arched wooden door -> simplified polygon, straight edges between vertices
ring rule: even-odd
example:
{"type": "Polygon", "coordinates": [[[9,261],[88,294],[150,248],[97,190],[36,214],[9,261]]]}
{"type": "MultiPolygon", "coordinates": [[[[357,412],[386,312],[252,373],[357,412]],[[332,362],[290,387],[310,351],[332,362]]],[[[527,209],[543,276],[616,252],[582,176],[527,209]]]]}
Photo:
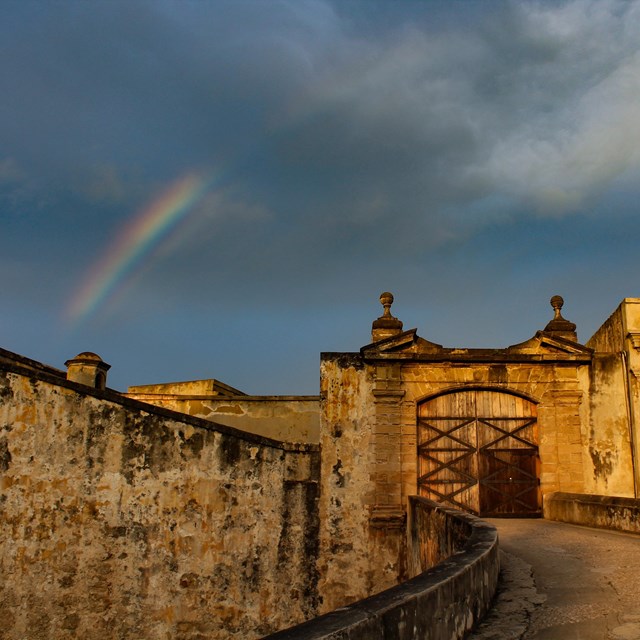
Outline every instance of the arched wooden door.
{"type": "Polygon", "coordinates": [[[524,398],[495,390],[474,389],[444,394],[424,402],[418,406],[418,447],[419,469],[418,487],[420,495],[455,506],[482,516],[532,516],[541,514],[541,502],[539,488],[539,466],[536,404],[524,398]]]}

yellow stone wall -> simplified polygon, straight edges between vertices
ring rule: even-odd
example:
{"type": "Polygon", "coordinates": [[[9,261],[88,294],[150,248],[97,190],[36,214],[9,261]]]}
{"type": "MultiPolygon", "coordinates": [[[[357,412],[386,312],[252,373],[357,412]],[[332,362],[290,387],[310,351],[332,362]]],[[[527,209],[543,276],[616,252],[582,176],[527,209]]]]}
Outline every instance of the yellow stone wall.
{"type": "Polygon", "coordinates": [[[232,396],[183,394],[130,392],[128,397],[190,415],[241,429],[247,432],[292,443],[319,443],[319,396],[250,396],[246,395],[232,396]]]}
{"type": "Polygon", "coordinates": [[[640,298],[625,298],[614,312],[587,343],[596,353],[592,375],[591,396],[593,446],[591,450],[593,483],[592,493],[638,498],[640,482],[640,389],[640,298]],[[601,473],[602,469],[607,470],[607,475],[601,473]]]}
{"type": "Polygon", "coordinates": [[[313,616],[317,611],[318,449],[310,445],[287,445],[125,399],[114,392],[101,392],[33,370],[3,364],[0,368],[0,586],[1,637],[10,640],[55,640],[69,637],[206,639],[255,638],[313,616]]]}
{"type": "Polygon", "coordinates": [[[370,475],[374,462],[372,444],[373,405],[370,401],[372,379],[357,360],[339,355],[334,359],[323,359],[321,365],[321,399],[322,425],[320,444],[322,455],[319,510],[321,523],[320,534],[319,591],[324,612],[357,600],[376,589],[396,584],[399,572],[398,559],[398,541],[378,540],[378,546],[369,525],[371,505],[375,502],[370,475]],[[373,563],[371,554],[377,551],[377,559],[373,563]]]}

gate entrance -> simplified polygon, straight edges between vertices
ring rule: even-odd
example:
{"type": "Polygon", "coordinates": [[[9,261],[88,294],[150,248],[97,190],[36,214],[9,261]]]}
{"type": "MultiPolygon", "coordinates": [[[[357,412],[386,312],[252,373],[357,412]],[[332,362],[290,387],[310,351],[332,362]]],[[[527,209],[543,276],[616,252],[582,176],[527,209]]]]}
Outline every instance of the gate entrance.
{"type": "Polygon", "coordinates": [[[444,502],[481,516],[533,516],[542,514],[539,486],[539,466],[536,404],[527,399],[499,391],[478,389],[453,392],[435,397],[418,406],[418,446],[419,468],[418,486],[419,494],[433,500],[444,502]]]}

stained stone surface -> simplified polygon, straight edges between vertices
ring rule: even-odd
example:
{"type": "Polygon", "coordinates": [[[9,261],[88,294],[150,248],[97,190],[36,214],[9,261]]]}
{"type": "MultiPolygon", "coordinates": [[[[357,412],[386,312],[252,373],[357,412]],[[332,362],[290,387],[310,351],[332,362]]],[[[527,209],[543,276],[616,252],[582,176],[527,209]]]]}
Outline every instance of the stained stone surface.
{"type": "Polygon", "coordinates": [[[117,394],[70,381],[21,361],[0,366],[0,640],[57,640],[79,638],[133,640],[251,640],[317,614],[316,567],[319,523],[316,511],[319,461],[316,446],[289,445],[134,401],[117,394]]]}

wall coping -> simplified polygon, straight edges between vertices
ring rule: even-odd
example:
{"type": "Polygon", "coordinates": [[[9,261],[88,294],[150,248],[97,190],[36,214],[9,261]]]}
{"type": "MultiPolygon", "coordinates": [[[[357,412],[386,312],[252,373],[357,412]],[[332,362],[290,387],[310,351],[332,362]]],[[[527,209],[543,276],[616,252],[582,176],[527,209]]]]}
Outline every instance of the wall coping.
{"type": "Polygon", "coordinates": [[[66,371],[47,365],[11,351],[1,348],[0,349],[0,366],[14,363],[32,370],[40,371],[58,377],[62,379],[66,379],[66,371]]]}
{"type": "Polygon", "coordinates": [[[230,403],[237,402],[276,402],[280,401],[289,402],[320,402],[320,395],[246,395],[230,396],[206,394],[171,393],[135,392],[126,392],[121,395],[132,399],[147,398],[151,398],[171,400],[190,400],[217,401],[230,403]]]}
{"type": "Polygon", "coordinates": [[[636,498],[619,496],[610,496],[595,494],[586,494],[562,492],[553,492],[545,495],[545,500],[550,501],[565,501],[578,502],[582,504],[598,505],[603,506],[616,506],[630,508],[640,509],[640,499],[636,498]]]}

